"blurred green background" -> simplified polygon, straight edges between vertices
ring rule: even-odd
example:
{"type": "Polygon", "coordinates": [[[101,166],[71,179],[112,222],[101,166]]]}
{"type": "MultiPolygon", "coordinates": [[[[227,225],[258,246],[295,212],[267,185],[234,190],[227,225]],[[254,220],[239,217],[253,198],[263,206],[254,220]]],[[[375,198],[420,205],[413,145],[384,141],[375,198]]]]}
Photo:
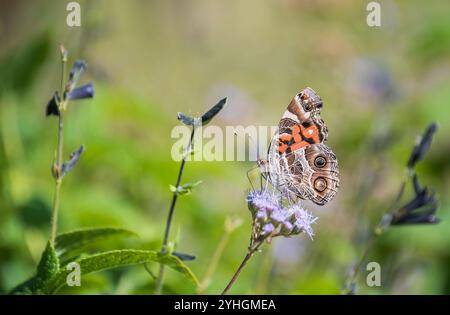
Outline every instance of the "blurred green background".
{"type": "MultiPolygon", "coordinates": [[[[118,226],[136,231],[140,237],[123,241],[104,242],[94,249],[134,248],[159,249],[171,195],[169,185],[175,183],[179,165],[169,157],[173,143],[169,133],[177,123],[176,112],[199,115],[223,96],[228,96],[228,104],[212,123],[219,125],[276,125],[287,104],[300,89],[309,85],[318,92],[325,104],[322,116],[330,130],[328,144],[338,156],[341,173],[341,186],[338,196],[323,208],[304,203],[319,218],[313,242],[303,236],[276,240],[253,258],[230,292],[248,294],[339,294],[350,266],[360,257],[367,231],[375,224],[394,198],[405,172],[404,167],[416,138],[430,122],[437,121],[440,127],[427,156],[417,169],[422,184],[434,188],[441,200],[439,225],[393,228],[380,238],[368,259],[382,264],[382,287],[368,288],[362,275],[356,292],[367,294],[450,294],[450,227],[449,223],[450,135],[450,3],[443,1],[381,1],[381,27],[370,28],[366,23],[366,1],[311,0],[249,1],[128,1],[110,0],[80,1],[82,27],[66,26],[66,1],[45,1],[1,0],[0,9],[0,293],[5,293],[33,274],[49,234],[50,209],[54,186],[50,168],[56,144],[57,119],[44,116],[46,103],[59,85],[60,67],[58,43],[63,42],[70,53],[69,62],[81,57],[90,63],[86,80],[95,81],[95,99],[72,103],[66,116],[65,156],[82,144],[88,148],[76,168],[63,182],[59,232],[90,226],[118,226]]],[[[255,164],[251,162],[188,162],[183,182],[202,180],[203,184],[190,196],[183,196],[177,204],[171,238],[177,241],[177,249],[197,256],[197,260],[187,263],[201,280],[224,231],[226,217],[239,216],[244,222],[231,236],[205,293],[221,293],[245,254],[250,232],[250,218],[245,199],[250,186],[244,173],[255,164]]],[[[80,288],[65,288],[62,293],[105,294],[152,293],[153,281],[141,265],[85,276],[80,288]]],[[[196,288],[179,274],[167,270],[165,293],[196,293],[196,288]]]]}

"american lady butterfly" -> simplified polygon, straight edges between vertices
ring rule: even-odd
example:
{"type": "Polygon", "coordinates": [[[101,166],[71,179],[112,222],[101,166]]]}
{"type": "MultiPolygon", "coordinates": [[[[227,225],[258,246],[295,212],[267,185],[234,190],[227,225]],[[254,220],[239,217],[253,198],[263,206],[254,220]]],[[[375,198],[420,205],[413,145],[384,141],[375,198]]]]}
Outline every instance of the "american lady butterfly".
{"type": "Polygon", "coordinates": [[[310,200],[319,205],[323,205],[329,201],[336,195],[339,185],[339,172],[337,159],[331,149],[324,144],[328,136],[328,129],[319,114],[324,103],[312,88],[307,87],[293,98],[279,123],[278,132],[272,140],[268,152],[267,160],[259,160],[258,164],[264,177],[284,195],[290,200],[298,198],[310,200]]]}

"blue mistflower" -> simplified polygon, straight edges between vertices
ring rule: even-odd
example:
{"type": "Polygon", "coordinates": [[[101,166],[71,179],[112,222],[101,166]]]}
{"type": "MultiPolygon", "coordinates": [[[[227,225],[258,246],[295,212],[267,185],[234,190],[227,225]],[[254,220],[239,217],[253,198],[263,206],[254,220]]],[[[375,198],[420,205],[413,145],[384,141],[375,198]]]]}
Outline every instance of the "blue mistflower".
{"type": "Polygon", "coordinates": [[[303,231],[304,232],[313,240],[314,232],[311,226],[313,224],[317,221],[318,218],[313,216],[313,215],[298,205],[294,205],[291,210],[292,210],[292,214],[294,219],[293,223],[295,228],[298,232],[299,233],[303,231]]]}
{"type": "Polygon", "coordinates": [[[254,216],[258,211],[263,210],[266,212],[272,212],[280,209],[280,197],[270,192],[266,191],[253,191],[248,194],[247,199],[249,208],[254,216]]]}
{"type": "Polygon", "coordinates": [[[269,190],[253,191],[249,193],[247,199],[250,212],[251,211],[253,219],[253,234],[255,238],[263,238],[270,241],[271,237],[278,236],[282,236],[289,237],[304,232],[312,239],[315,234],[311,226],[317,221],[317,217],[315,217],[307,211],[302,208],[299,203],[288,207],[283,206],[281,200],[281,195],[275,193],[269,190]]]}
{"type": "Polygon", "coordinates": [[[270,219],[276,223],[282,223],[286,221],[287,217],[287,213],[286,209],[277,209],[271,213],[270,219]]]}
{"type": "Polygon", "coordinates": [[[264,235],[266,235],[272,233],[275,229],[274,225],[271,223],[269,223],[264,225],[262,231],[264,235]]]}

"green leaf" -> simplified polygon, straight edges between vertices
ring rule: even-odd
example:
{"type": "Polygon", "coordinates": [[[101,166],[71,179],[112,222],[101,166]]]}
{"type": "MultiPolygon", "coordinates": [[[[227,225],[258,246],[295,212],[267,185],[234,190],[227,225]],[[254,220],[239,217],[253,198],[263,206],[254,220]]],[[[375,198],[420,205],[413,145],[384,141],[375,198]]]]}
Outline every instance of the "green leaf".
{"type": "MultiPolygon", "coordinates": [[[[155,251],[125,249],[105,252],[81,258],[75,261],[80,265],[81,274],[84,275],[95,272],[108,269],[130,265],[147,263],[148,262],[155,262],[163,264],[181,273],[196,284],[198,284],[196,277],[184,263],[176,257],[171,255],[163,255],[155,251]]],[[[54,293],[60,288],[66,284],[66,280],[71,270],[66,270],[66,268],[62,268],[47,286],[47,292],[54,293]]]]}
{"type": "Polygon", "coordinates": [[[58,235],[56,239],[55,244],[56,250],[59,256],[68,256],[69,254],[84,248],[92,243],[115,237],[122,237],[137,236],[137,234],[131,231],[125,229],[119,228],[106,227],[104,228],[90,228],[80,229],[58,235]]]}
{"type": "Polygon", "coordinates": [[[11,293],[14,294],[48,294],[47,287],[58,273],[59,271],[59,262],[58,257],[54,248],[50,241],[49,241],[43,253],[36,272],[35,276],[13,289],[11,293]]]}
{"type": "Polygon", "coordinates": [[[197,256],[186,253],[174,251],[173,250],[172,255],[173,255],[179,258],[180,260],[185,261],[191,261],[196,259],[196,257],[197,256]]]}
{"type": "Polygon", "coordinates": [[[45,281],[53,277],[59,270],[59,262],[57,254],[54,247],[50,241],[49,241],[42,255],[41,259],[37,268],[37,277],[45,281]]]}
{"type": "Polygon", "coordinates": [[[218,103],[208,110],[201,118],[202,125],[205,125],[209,123],[223,108],[227,101],[227,100],[226,96],[225,98],[221,99],[218,103]]]}
{"type": "Polygon", "coordinates": [[[187,195],[191,194],[194,188],[202,183],[202,181],[199,181],[195,183],[187,183],[181,186],[176,187],[172,185],[170,185],[170,190],[180,196],[183,195],[187,195]]]}
{"type": "Polygon", "coordinates": [[[177,119],[183,123],[184,125],[191,126],[195,127],[201,125],[205,125],[209,123],[223,108],[227,101],[227,98],[225,97],[212,107],[205,113],[200,117],[194,117],[188,116],[180,112],[178,112],[177,117],[177,119]]]}
{"type": "Polygon", "coordinates": [[[192,281],[198,286],[199,283],[196,277],[190,269],[177,257],[173,255],[167,254],[158,253],[157,259],[156,261],[162,264],[166,265],[176,271],[180,272],[190,280],[192,281]]]}

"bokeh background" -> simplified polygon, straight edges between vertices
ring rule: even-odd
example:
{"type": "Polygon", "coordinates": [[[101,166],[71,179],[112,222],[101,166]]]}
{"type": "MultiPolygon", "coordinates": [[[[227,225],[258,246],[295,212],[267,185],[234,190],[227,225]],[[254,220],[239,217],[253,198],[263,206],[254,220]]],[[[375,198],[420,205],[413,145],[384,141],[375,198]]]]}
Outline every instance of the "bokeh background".
{"type": "MultiPolygon", "coordinates": [[[[330,131],[328,144],[338,156],[341,173],[341,187],[338,196],[323,208],[304,203],[318,218],[313,242],[304,236],[288,239],[277,239],[255,256],[239,278],[231,293],[256,294],[340,294],[349,267],[360,257],[368,233],[394,198],[405,173],[405,164],[417,137],[430,122],[436,121],[440,127],[426,158],[417,168],[421,183],[434,189],[440,197],[440,224],[393,228],[379,239],[368,260],[380,262],[382,269],[382,287],[366,287],[363,274],[356,293],[373,294],[450,294],[450,227],[449,223],[450,125],[450,4],[444,1],[379,1],[382,9],[381,27],[370,28],[366,23],[366,1],[309,0],[247,1],[128,1],[110,0],[80,1],[82,27],[66,26],[66,1],[45,1],[1,0],[0,8],[0,293],[5,293],[33,274],[49,234],[50,209],[54,186],[50,168],[56,144],[57,119],[44,116],[46,103],[59,85],[60,67],[58,43],[63,42],[70,53],[70,62],[77,58],[86,59],[90,66],[85,80],[95,81],[95,99],[73,103],[66,116],[65,155],[84,143],[87,149],[76,169],[63,182],[60,231],[93,226],[115,226],[128,228],[138,233],[140,237],[102,243],[92,249],[138,248],[159,249],[171,195],[169,185],[175,182],[179,165],[169,157],[173,143],[169,132],[178,124],[176,112],[199,115],[223,96],[228,96],[228,104],[212,123],[219,125],[276,125],[291,97],[305,86],[310,86],[320,94],[325,103],[322,115],[330,131]]],[[[197,260],[187,263],[201,280],[224,233],[224,223],[228,217],[240,217],[244,223],[231,234],[205,293],[220,293],[244,256],[250,232],[250,218],[245,199],[250,186],[245,174],[255,164],[251,162],[189,162],[186,167],[184,182],[202,180],[203,184],[191,195],[180,198],[176,209],[171,239],[177,241],[177,249],[197,256],[197,260]]],[[[141,265],[84,276],[81,288],[65,288],[62,294],[143,294],[153,292],[153,281],[141,265]]],[[[197,293],[194,285],[175,272],[167,270],[165,293],[197,293]]]]}

